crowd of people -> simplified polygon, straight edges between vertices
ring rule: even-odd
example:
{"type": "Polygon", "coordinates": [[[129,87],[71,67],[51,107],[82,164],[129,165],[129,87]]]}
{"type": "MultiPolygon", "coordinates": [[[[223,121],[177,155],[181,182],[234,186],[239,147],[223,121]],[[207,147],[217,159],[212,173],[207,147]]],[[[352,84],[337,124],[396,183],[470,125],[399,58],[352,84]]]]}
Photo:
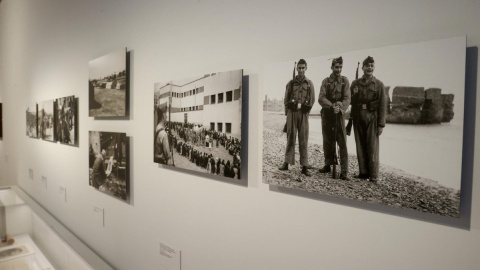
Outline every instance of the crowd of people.
{"type": "Polygon", "coordinates": [[[241,140],[235,138],[224,133],[213,130],[209,130],[201,125],[191,123],[171,122],[166,124],[170,130],[169,135],[169,139],[171,146],[175,149],[178,154],[186,158],[197,166],[203,168],[210,173],[222,176],[236,179],[240,179],[241,157],[240,159],[241,144],[241,140]],[[214,147],[224,147],[233,158],[233,162],[213,156],[211,152],[206,152],[196,149],[195,147],[205,146],[210,149],[214,147]]]}

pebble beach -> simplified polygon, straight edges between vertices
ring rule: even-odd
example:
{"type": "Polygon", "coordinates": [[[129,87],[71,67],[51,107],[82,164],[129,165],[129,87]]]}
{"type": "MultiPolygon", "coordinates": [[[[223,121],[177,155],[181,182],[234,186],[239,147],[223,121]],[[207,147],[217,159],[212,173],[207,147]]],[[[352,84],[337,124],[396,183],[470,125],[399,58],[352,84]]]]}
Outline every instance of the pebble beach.
{"type": "MultiPolygon", "coordinates": [[[[277,168],[283,163],[286,143],[286,134],[281,131],[285,122],[285,115],[275,113],[264,113],[263,126],[263,182],[268,184],[307,191],[326,195],[335,196],[372,203],[377,203],[402,208],[406,208],[428,213],[438,214],[444,216],[459,217],[460,199],[460,191],[449,187],[444,186],[433,180],[407,173],[397,168],[383,164],[380,165],[380,181],[375,184],[363,179],[354,178],[358,173],[358,165],[356,155],[349,154],[349,173],[350,181],[331,178],[331,174],[323,174],[318,171],[324,165],[323,150],[321,145],[309,142],[308,151],[311,178],[301,174],[301,168],[299,160],[298,142],[296,148],[296,164],[290,167],[289,171],[281,171],[277,168]]],[[[339,164],[336,172],[340,172],[339,164]]]]}

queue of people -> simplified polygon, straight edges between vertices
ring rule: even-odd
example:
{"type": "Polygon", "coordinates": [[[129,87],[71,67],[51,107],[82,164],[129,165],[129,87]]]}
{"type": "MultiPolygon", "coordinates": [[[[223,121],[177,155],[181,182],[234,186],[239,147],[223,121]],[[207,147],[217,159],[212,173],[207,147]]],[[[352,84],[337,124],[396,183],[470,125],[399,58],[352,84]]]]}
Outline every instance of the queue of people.
{"type": "Polygon", "coordinates": [[[210,130],[198,124],[177,122],[169,122],[168,125],[170,129],[175,131],[181,139],[188,143],[199,146],[204,145],[209,148],[217,147],[222,146],[228,150],[229,154],[233,156],[237,152],[241,152],[241,141],[240,139],[229,136],[225,133],[214,130],[210,130]]]}
{"type": "MultiPolygon", "coordinates": [[[[318,101],[322,108],[321,113],[323,145],[325,164],[318,172],[323,173],[331,173],[331,166],[336,163],[336,144],[339,148],[341,169],[340,180],[350,180],[348,173],[348,153],[346,141],[347,133],[345,123],[345,113],[351,104],[351,115],[355,137],[356,149],[359,169],[359,173],[356,177],[362,179],[367,179],[375,184],[379,179],[379,137],[382,133],[385,126],[386,102],[385,88],[383,82],[373,76],[375,65],[374,59],[369,56],[362,63],[363,76],[354,80],[350,86],[348,78],[341,75],[343,64],[342,57],[334,58],[331,65],[332,73],[322,81],[318,101]]],[[[300,161],[303,175],[310,176],[308,158],[309,115],[315,101],[315,89],[312,81],[305,76],[307,65],[305,59],[300,59],[296,66],[298,75],[288,82],[285,93],[284,104],[285,104],[287,143],[284,162],[278,170],[289,170],[288,165],[295,165],[295,146],[298,134],[300,161]]]]}
{"type": "Polygon", "coordinates": [[[236,179],[240,179],[240,161],[239,154],[236,153],[233,157],[233,163],[228,160],[226,161],[217,157],[215,157],[210,153],[206,153],[202,151],[196,149],[191,145],[182,141],[177,142],[176,138],[172,138],[173,145],[176,150],[178,154],[188,159],[192,163],[199,167],[204,168],[206,172],[222,176],[236,179]]]}
{"type": "Polygon", "coordinates": [[[201,125],[191,123],[173,122],[167,122],[166,119],[164,109],[157,107],[156,110],[158,121],[155,134],[154,151],[154,159],[157,163],[169,165],[175,165],[172,150],[175,149],[176,153],[185,158],[195,165],[204,169],[209,173],[236,179],[240,179],[241,158],[240,159],[241,144],[240,140],[224,133],[213,130],[208,130],[201,125]],[[224,147],[232,157],[233,161],[222,159],[218,157],[214,157],[210,149],[213,147],[224,147]],[[201,145],[209,148],[207,153],[198,149],[201,145]]]}

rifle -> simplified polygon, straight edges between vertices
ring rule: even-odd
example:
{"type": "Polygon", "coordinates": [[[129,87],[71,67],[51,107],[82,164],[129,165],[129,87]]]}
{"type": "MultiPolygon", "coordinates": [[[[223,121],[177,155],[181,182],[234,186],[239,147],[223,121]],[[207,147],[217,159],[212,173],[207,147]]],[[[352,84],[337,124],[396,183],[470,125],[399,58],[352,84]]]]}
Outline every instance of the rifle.
{"type": "Polygon", "coordinates": [[[337,142],[337,127],[338,113],[334,113],[334,121],[335,119],[333,131],[334,133],[334,140],[332,145],[333,149],[333,153],[334,153],[333,157],[332,176],[333,179],[337,179],[336,166],[338,163],[337,150],[336,146],[337,142]]]}
{"type": "MultiPolygon", "coordinates": [[[[293,85],[295,78],[295,73],[296,63],[295,61],[293,71],[293,75],[291,87],[292,87],[292,93],[293,91],[293,85]]],[[[284,126],[283,131],[285,134],[287,131],[287,121],[284,126]]],[[[285,101],[287,102],[287,107],[290,103],[290,100],[287,100],[289,101],[285,101]]],[[[285,112],[287,109],[288,108],[285,108],[285,112]]],[[[288,98],[290,98],[289,96],[288,98]]]]}
{"type": "MultiPolygon", "coordinates": [[[[352,103],[349,120],[346,127],[346,133],[349,137],[350,136],[353,123],[353,119],[352,114],[353,114],[354,106],[353,101],[352,103]]],[[[359,65],[359,61],[357,64],[357,66],[355,80],[358,80],[359,65]]],[[[353,99],[353,95],[354,97],[355,93],[352,93],[351,98],[352,101],[353,99]]]]}

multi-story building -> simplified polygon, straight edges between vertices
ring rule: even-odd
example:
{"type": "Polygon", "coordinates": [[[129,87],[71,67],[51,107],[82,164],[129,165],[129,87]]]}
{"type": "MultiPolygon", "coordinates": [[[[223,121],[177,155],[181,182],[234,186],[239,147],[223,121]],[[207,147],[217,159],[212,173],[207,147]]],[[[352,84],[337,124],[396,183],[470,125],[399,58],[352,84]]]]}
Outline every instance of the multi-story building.
{"type": "Polygon", "coordinates": [[[236,71],[222,72],[209,74],[202,77],[180,82],[156,83],[154,92],[155,98],[155,106],[164,106],[167,108],[167,118],[174,122],[179,122],[199,124],[208,129],[224,132],[240,139],[241,131],[242,99],[242,82],[243,70],[234,70],[236,71]]]}

